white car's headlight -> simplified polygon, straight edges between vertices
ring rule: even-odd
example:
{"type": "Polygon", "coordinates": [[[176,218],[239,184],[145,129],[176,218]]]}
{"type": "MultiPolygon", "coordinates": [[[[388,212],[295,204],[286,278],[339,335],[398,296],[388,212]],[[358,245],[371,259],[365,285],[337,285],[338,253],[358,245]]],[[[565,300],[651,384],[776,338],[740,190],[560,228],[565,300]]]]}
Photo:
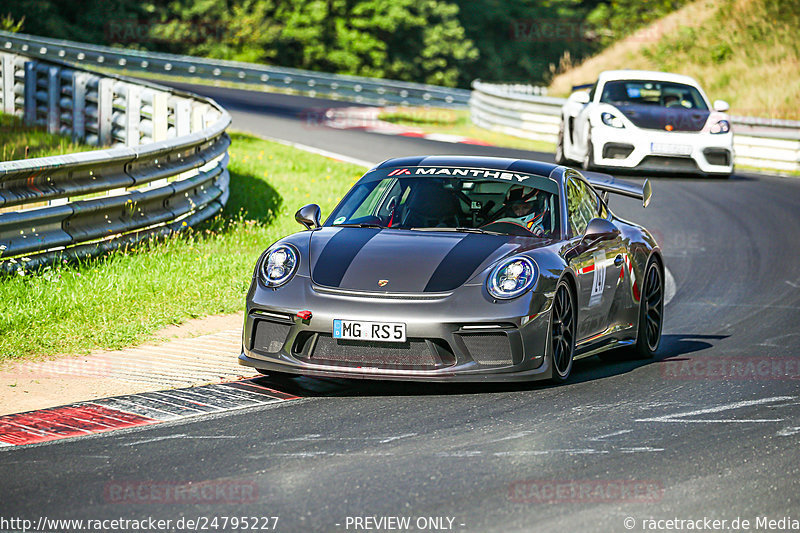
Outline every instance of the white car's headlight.
{"type": "Polygon", "coordinates": [[[728,120],[720,120],[710,128],[710,134],[722,134],[730,132],[730,124],[728,120]]]}
{"type": "Polygon", "coordinates": [[[604,124],[616,128],[625,128],[624,124],[620,118],[613,114],[608,112],[602,112],[601,115],[601,119],[604,124]]]}
{"type": "Polygon", "coordinates": [[[511,299],[520,296],[533,287],[538,276],[538,268],[534,262],[528,258],[523,256],[515,256],[499,263],[492,271],[487,280],[487,287],[488,291],[494,298],[501,299],[511,299]]]}
{"type": "Polygon", "coordinates": [[[264,283],[271,287],[278,287],[286,283],[293,276],[297,269],[299,253],[291,246],[285,244],[276,246],[267,253],[262,262],[261,269],[261,276],[264,283]]]}

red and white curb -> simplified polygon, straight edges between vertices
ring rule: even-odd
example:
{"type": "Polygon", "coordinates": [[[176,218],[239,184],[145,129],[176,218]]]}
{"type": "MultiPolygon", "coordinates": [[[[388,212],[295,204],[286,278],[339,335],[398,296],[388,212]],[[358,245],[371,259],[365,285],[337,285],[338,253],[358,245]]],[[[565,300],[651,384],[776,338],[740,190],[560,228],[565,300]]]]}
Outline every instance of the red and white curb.
{"type": "Polygon", "coordinates": [[[298,399],[298,396],[272,389],[259,384],[256,379],[190,388],[169,390],[113,397],[23,413],[0,416],[0,446],[8,448],[88,435],[182,419],[298,399]]]}
{"type": "MultiPolygon", "coordinates": [[[[481,140],[463,136],[440,133],[430,133],[418,128],[398,125],[380,119],[381,114],[392,112],[395,108],[363,107],[329,108],[315,115],[313,121],[330,128],[349,130],[359,130],[371,133],[419,138],[441,142],[470,144],[488,146],[491,144],[481,140]]],[[[307,118],[307,122],[312,122],[311,118],[307,118]]]]}

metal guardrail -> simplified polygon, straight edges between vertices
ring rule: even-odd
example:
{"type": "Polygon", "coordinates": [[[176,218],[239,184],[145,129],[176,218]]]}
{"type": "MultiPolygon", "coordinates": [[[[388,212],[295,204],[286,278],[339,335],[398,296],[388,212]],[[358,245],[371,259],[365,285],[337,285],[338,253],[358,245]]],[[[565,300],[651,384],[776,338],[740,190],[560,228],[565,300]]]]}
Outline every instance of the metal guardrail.
{"type": "Polygon", "coordinates": [[[92,254],[187,227],[213,216],[225,205],[228,195],[227,149],[231,142],[225,131],[231,121],[229,114],[211,100],[146,82],[95,73],[61,63],[0,51],[0,110],[24,118],[26,123],[45,126],[49,132],[70,135],[76,140],[99,146],[111,144],[112,148],[69,155],[5,162],[0,162],[0,271],[15,271],[23,264],[30,267],[58,258],[92,254]]]}
{"type": "MultiPolygon", "coordinates": [[[[535,95],[535,88],[522,90],[504,85],[486,83],[476,80],[473,85],[470,107],[472,121],[480,127],[524,138],[556,144],[560,121],[560,109],[567,99],[535,95]]],[[[760,168],[789,171],[800,171],[800,122],[786,120],[731,116],[734,133],[734,160],[736,164],[760,168]]]]}
{"type": "Polygon", "coordinates": [[[471,91],[423,84],[354,76],[330,74],[304,70],[247,63],[123,49],[0,31],[0,50],[82,65],[92,65],[100,67],[152,74],[210,80],[220,80],[240,84],[253,84],[274,89],[287,89],[312,97],[326,97],[376,105],[427,105],[441,107],[467,107],[471,91]]]}

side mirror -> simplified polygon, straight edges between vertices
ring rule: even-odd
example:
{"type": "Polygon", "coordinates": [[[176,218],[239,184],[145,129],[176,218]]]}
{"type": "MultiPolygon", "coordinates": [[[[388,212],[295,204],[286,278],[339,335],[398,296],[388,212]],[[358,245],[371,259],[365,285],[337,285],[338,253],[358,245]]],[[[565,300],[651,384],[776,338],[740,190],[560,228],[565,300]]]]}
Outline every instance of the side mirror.
{"type": "Polygon", "coordinates": [[[615,238],[620,234],[620,230],[612,223],[606,219],[594,218],[588,224],[581,242],[584,244],[588,244],[602,240],[609,240],[615,238]]]}
{"type": "Polygon", "coordinates": [[[590,101],[590,96],[589,92],[585,91],[576,91],[571,97],[574,101],[580,104],[588,104],[590,101]]]}
{"type": "Polygon", "coordinates": [[[715,111],[721,112],[725,112],[729,110],[730,108],[729,103],[723,100],[715,100],[713,104],[713,107],[715,111]]]}
{"type": "Polygon", "coordinates": [[[303,207],[296,212],[295,217],[296,221],[306,227],[307,229],[312,230],[321,227],[320,219],[321,215],[320,207],[315,204],[310,204],[303,207]]]}

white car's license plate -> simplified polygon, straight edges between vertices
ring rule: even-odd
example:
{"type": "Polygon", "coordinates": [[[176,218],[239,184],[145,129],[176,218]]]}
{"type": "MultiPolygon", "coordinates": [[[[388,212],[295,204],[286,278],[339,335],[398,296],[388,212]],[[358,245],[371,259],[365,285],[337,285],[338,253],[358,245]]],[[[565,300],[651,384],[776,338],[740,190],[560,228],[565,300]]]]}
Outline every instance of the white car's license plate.
{"type": "Polygon", "coordinates": [[[390,323],[380,322],[358,321],[338,319],[334,319],[333,324],[333,338],[337,339],[352,340],[361,340],[387,342],[406,342],[406,325],[403,323],[390,323]]]}
{"type": "Polygon", "coordinates": [[[688,145],[661,143],[651,143],[651,153],[667,155],[690,155],[692,151],[692,147],[688,145]]]}

